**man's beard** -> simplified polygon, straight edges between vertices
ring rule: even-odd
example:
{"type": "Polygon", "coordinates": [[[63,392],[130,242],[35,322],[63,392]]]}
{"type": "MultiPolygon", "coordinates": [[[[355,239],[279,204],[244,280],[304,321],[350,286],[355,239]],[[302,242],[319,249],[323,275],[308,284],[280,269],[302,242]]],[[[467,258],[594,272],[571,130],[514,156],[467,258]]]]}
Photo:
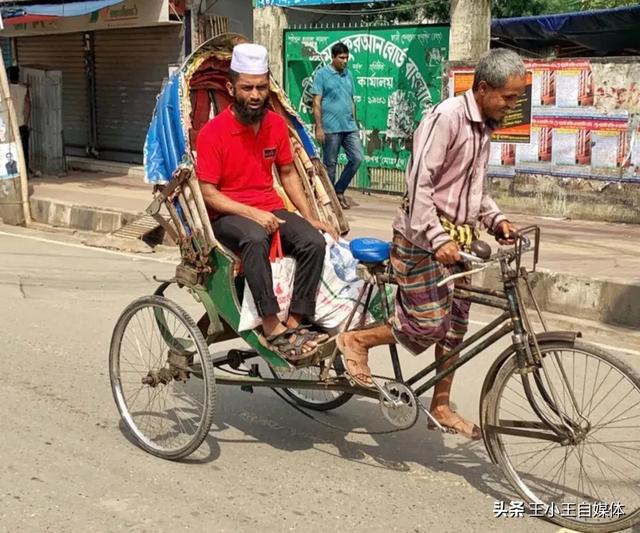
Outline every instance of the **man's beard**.
{"type": "Polygon", "coordinates": [[[259,109],[254,109],[250,108],[247,101],[240,101],[236,98],[232,104],[234,113],[239,121],[246,125],[254,125],[260,123],[266,114],[268,107],[269,98],[267,98],[259,109]]]}

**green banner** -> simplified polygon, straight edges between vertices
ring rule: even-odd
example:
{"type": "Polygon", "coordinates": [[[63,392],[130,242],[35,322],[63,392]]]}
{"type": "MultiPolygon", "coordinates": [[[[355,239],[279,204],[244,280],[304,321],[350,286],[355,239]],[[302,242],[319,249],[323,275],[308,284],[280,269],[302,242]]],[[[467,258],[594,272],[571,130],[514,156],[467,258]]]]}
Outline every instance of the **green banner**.
{"type": "MultiPolygon", "coordinates": [[[[317,70],[331,61],[330,49],[336,42],[343,42],[350,50],[349,68],[354,79],[356,90],[356,113],[365,154],[365,163],[362,167],[359,185],[366,188],[369,182],[368,170],[374,168],[405,170],[409,158],[412,136],[424,112],[441,101],[443,63],[448,60],[449,27],[444,25],[404,26],[394,28],[357,28],[290,30],[285,31],[285,85],[288,95],[310,131],[313,122],[311,86],[317,70]]],[[[345,164],[344,153],[338,162],[345,164]]]]}

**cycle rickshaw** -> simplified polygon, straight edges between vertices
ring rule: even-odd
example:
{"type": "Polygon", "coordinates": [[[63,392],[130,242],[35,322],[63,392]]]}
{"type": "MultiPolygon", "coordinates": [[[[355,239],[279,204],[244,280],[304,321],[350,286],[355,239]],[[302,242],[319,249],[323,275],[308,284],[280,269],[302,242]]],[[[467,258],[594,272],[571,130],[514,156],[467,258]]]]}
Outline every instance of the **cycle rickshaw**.
{"type": "MultiPolygon", "coordinates": [[[[520,230],[515,246],[493,253],[477,243],[465,257],[479,270],[495,264],[504,288],[497,291],[465,284],[456,285],[459,296],[501,312],[490,324],[468,337],[449,357],[460,356],[447,370],[438,371],[434,362],[412,376],[405,376],[395,345],[389,347],[394,376],[376,376],[374,390],[356,386],[344,371],[334,343],[329,342],[303,365],[295,367],[268,349],[258,330],[238,333],[243,285],[237,258],[215,240],[194,172],[190,147],[204,121],[229,103],[224,87],[232,46],[243,38],[231,33],[211,40],[198,49],[172,77],[159,98],[145,149],[147,174],[165,178],[148,210],[181,248],[181,260],[172,279],[162,282],[153,295],[136,299],[123,312],[115,326],[110,349],[110,379],[117,408],[136,444],[151,454],[174,461],[185,457],[199,448],[211,428],[218,385],[283,389],[287,399],[305,410],[327,411],[343,405],[356,395],[377,400],[384,419],[397,431],[414,426],[423,408],[418,398],[442,379],[505,336],[511,337],[511,345],[496,358],[484,379],[480,401],[479,423],[489,456],[528,505],[552,509],[569,504],[574,513],[546,513],[548,520],[582,531],[618,531],[640,521],[640,466],[637,452],[640,441],[640,378],[628,365],[595,346],[581,342],[579,332],[548,331],[532,292],[522,256],[530,252],[532,270],[537,263],[540,232],[536,226],[520,230]],[[198,323],[164,293],[171,284],[188,289],[207,311],[198,323]],[[208,346],[240,336],[251,349],[233,349],[214,359],[208,346]],[[525,292],[530,297],[543,329],[537,333],[524,303],[525,292]],[[268,375],[250,361],[260,357],[270,371],[268,375]]],[[[288,120],[298,173],[306,193],[318,216],[346,234],[348,226],[312,143],[283,92],[272,82],[271,106],[288,120]]],[[[386,296],[385,286],[394,283],[388,262],[389,244],[362,238],[352,247],[363,283],[357,301],[343,328],[363,327],[354,320],[357,307],[370,307],[374,289],[386,296]]],[[[382,296],[382,320],[390,317],[392,302],[382,296]]]]}

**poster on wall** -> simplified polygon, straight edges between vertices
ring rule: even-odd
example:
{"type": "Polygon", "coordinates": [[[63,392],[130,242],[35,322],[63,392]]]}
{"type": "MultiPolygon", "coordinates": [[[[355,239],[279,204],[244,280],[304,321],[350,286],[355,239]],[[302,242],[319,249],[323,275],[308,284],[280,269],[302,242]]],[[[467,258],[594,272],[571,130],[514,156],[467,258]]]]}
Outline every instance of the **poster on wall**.
{"type": "MultiPolygon", "coordinates": [[[[316,72],[331,61],[330,47],[341,41],[350,49],[349,69],[354,79],[356,114],[366,158],[361,168],[366,177],[366,168],[378,168],[404,171],[408,162],[413,134],[425,111],[441,101],[442,67],[448,57],[449,27],[442,25],[428,26],[404,26],[396,28],[361,28],[290,30],[285,31],[285,87],[292,102],[311,133],[313,124],[311,87],[316,72]]],[[[345,163],[343,154],[338,163],[345,163]]]]}
{"type": "MultiPolygon", "coordinates": [[[[496,177],[509,177],[519,173],[543,174],[562,177],[635,180],[640,178],[640,165],[635,161],[640,159],[637,130],[630,138],[630,119],[625,105],[609,105],[613,94],[620,102],[620,93],[624,96],[632,92],[633,87],[628,91],[624,88],[596,87],[591,61],[579,60],[574,61],[567,60],[558,62],[528,61],[526,65],[531,74],[530,96],[531,104],[529,139],[506,136],[495,136],[491,145],[489,174],[496,177]]],[[[450,75],[450,91],[455,91],[455,82],[450,75]]],[[[601,85],[607,85],[606,78],[601,85]]]]}
{"type": "MultiPolygon", "coordinates": [[[[532,73],[528,72],[525,92],[518,101],[514,109],[509,111],[503,122],[501,127],[494,132],[492,138],[494,142],[518,143],[529,143],[531,132],[532,84],[532,73]]],[[[449,71],[449,94],[457,96],[472,88],[473,84],[474,76],[472,69],[458,69],[454,68],[449,71]]]]}
{"type": "Polygon", "coordinates": [[[17,148],[15,143],[0,143],[0,179],[6,179],[15,178],[19,176],[17,148]]]}
{"type": "Polygon", "coordinates": [[[7,100],[0,96],[0,180],[15,178],[19,176],[19,168],[17,147],[14,141],[14,137],[10,126],[9,113],[7,106],[7,100]]]}

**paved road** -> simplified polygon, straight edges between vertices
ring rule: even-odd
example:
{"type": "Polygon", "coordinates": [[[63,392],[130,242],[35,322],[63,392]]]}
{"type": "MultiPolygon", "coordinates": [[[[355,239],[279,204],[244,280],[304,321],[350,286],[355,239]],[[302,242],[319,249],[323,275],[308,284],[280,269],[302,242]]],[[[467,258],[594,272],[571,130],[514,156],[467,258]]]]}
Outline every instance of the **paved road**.
{"type": "MultiPolygon", "coordinates": [[[[122,309],[134,298],[154,291],[153,274],[170,277],[174,263],[167,257],[136,257],[82,247],[55,235],[0,226],[0,315],[3,365],[0,383],[1,456],[0,467],[0,531],[256,531],[418,531],[526,531],[530,533],[557,531],[559,527],[531,518],[497,520],[493,515],[494,500],[513,497],[500,472],[489,463],[482,445],[426,430],[424,418],[410,431],[381,436],[357,435],[324,428],[300,415],[269,391],[244,392],[221,386],[214,428],[198,454],[183,463],[162,462],[134,447],[123,433],[108,383],[107,356],[112,328],[122,309]]],[[[339,426],[371,430],[386,428],[374,401],[353,400],[322,419],[339,426]]],[[[460,411],[476,419],[481,375],[493,358],[480,357],[459,372],[454,393],[460,411]]],[[[192,310],[200,309],[179,295],[175,296],[192,310]]],[[[380,353],[374,370],[383,370],[380,353]]],[[[475,314],[475,326],[486,318],[475,314]]],[[[418,361],[409,358],[412,367],[418,368],[418,361]]]]}

